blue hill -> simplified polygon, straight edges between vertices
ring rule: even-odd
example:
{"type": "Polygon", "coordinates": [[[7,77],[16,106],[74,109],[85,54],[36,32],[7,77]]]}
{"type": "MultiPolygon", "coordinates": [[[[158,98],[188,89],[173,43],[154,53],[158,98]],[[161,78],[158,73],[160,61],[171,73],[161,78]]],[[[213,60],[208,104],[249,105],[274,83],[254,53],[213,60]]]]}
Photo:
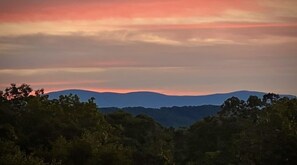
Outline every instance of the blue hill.
{"type": "MultiPolygon", "coordinates": [[[[183,106],[188,106],[211,105],[220,105],[227,99],[233,96],[237,97],[243,100],[245,100],[251,95],[257,96],[261,98],[265,93],[261,92],[251,91],[238,91],[229,93],[215,94],[199,96],[180,96],[166,95],[158,93],[152,92],[143,92],[119,93],[104,92],[104,93],[82,90],[73,90],[66,90],[48,93],[51,99],[57,98],[61,95],[75,94],[79,96],[82,101],[85,101],[94,96],[96,103],[99,107],[116,107],[120,108],[127,107],[135,107],[158,108],[162,107],[183,106]]],[[[283,95],[281,96],[295,97],[290,95],[283,95]]]]}

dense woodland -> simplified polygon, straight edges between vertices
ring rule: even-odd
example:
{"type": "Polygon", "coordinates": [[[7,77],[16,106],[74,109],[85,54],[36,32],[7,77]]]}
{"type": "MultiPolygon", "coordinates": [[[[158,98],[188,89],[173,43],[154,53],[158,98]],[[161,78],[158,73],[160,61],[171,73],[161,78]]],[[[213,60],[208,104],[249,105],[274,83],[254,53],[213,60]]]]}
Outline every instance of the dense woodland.
{"type": "Polygon", "coordinates": [[[12,85],[0,93],[0,165],[26,165],[57,164],[75,165],[88,164],[150,164],[154,165],[163,164],[296,164],[297,150],[297,99],[281,98],[277,95],[270,93],[261,98],[252,95],[246,102],[233,97],[225,101],[217,115],[205,118],[186,128],[168,128],[162,126],[149,117],[141,114],[134,116],[126,112],[118,111],[104,115],[98,109],[92,98],[82,103],[77,95],[61,96],[57,99],[50,100],[41,90],[33,91],[26,83],[20,86],[12,85]]]}
{"type": "Polygon", "coordinates": [[[178,106],[168,107],[154,108],[134,107],[118,108],[114,107],[104,108],[99,108],[99,111],[105,114],[113,113],[117,111],[122,111],[127,112],[135,116],[142,114],[152,117],[155,121],[166,127],[172,127],[176,128],[181,127],[187,127],[191,125],[199,120],[203,119],[203,118],[215,115],[221,109],[220,106],[212,105],[204,105],[200,106],[188,106],[176,107],[178,106]]]}

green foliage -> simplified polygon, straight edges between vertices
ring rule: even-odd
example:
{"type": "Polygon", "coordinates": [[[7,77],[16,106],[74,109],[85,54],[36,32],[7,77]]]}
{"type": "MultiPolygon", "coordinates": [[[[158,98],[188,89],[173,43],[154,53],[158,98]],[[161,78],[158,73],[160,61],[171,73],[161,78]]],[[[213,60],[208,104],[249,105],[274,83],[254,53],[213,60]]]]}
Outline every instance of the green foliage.
{"type": "Polygon", "coordinates": [[[199,120],[201,120],[205,117],[211,116],[216,114],[220,109],[220,106],[212,105],[203,105],[201,106],[191,106],[175,107],[177,106],[172,107],[152,108],[137,107],[117,108],[113,107],[107,108],[100,108],[101,112],[106,114],[111,113],[117,111],[122,111],[127,112],[135,116],[142,114],[148,115],[163,126],[168,127],[172,127],[176,128],[181,127],[187,127],[191,125],[199,120]]]}
{"type": "Polygon", "coordinates": [[[141,115],[134,117],[130,114],[122,111],[117,111],[119,112],[112,113],[106,116],[106,120],[110,123],[116,128],[116,131],[119,137],[121,137],[120,142],[126,147],[131,148],[133,156],[133,161],[137,164],[169,164],[172,160],[172,156],[171,152],[172,148],[172,137],[169,131],[157,123],[151,118],[147,116],[141,115]],[[145,162],[142,160],[146,160],[145,162]]]}
{"type": "Polygon", "coordinates": [[[297,99],[280,98],[274,94],[269,94],[264,96],[262,100],[252,95],[246,102],[234,97],[227,99],[222,106],[222,110],[218,116],[206,118],[202,121],[196,123],[189,128],[182,138],[186,141],[183,145],[183,150],[178,152],[177,158],[176,162],[183,164],[191,163],[196,164],[295,164],[297,155],[297,99]]]}
{"type": "Polygon", "coordinates": [[[3,165],[44,165],[45,163],[40,159],[31,155],[26,155],[25,153],[21,152],[18,146],[16,146],[14,142],[10,141],[8,141],[0,140],[0,149],[1,147],[0,154],[0,164],[3,165]]]}
{"type": "Polygon", "coordinates": [[[92,165],[101,164],[191,164],[296,164],[297,150],[297,99],[280,98],[275,94],[269,93],[260,99],[252,95],[246,102],[234,97],[227,99],[221,107],[222,109],[217,115],[205,118],[186,128],[164,128],[150,117],[143,115],[134,116],[128,113],[120,111],[104,115],[99,112],[92,98],[87,102],[81,102],[78,96],[74,95],[62,96],[58,99],[49,100],[42,90],[33,91],[28,85],[24,84],[18,87],[12,83],[4,92],[0,91],[0,164],[7,165],[19,164],[24,165],[64,164],[69,165],[88,164],[92,165]]]}
{"type": "MultiPolygon", "coordinates": [[[[13,145],[18,147],[20,152],[15,152],[19,159],[37,160],[41,160],[47,163],[61,162],[63,164],[81,164],[90,160],[97,158],[99,152],[93,152],[93,150],[99,151],[107,142],[109,138],[113,136],[111,133],[112,127],[105,120],[103,115],[99,113],[96,106],[91,100],[88,102],[80,102],[78,96],[72,95],[66,96],[62,96],[58,99],[54,100],[48,100],[48,97],[44,95],[42,90],[35,91],[35,95],[30,95],[32,90],[28,90],[29,86],[23,84],[19,87],[12,83],[12,87],[6,89],[1,95],[2,101],[0,107],[0,119],[1,140],[10,141],[13,145]],[[97,148],[94,149],[94,142],[101,145],[96,145],[97,148]],[[20,106],[19,102],[24,103],[20,106]]],[[[3,160],[10,158],[9,155],[2,154],[3,160]]],[[[109,150],[104,148],[107,152],[109,150]]]]}

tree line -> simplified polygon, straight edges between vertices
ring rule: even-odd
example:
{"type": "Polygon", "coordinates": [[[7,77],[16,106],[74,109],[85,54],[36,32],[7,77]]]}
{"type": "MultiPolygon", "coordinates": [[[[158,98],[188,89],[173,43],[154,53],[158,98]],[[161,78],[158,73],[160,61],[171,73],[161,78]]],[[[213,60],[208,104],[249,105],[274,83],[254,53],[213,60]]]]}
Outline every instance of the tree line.
{"type": "Polygon", "coordinates": [[[267,94],[260,98],[251,95],[247,101],[232,97],[226,100],[217,115],[207,117],[186,128],[168,128],[164,127],[146,115],[141,114],[134,116],[126,112],[118,111],[104,115],[98,109],[92,97],[86,102],[81,102],[78,96],[74,95],[61,96],[57,99],[49,99],[42,89],[34,91],[29,85],[23,84],[19,86],[13,84],[0,93],[0,164],[5,165],[49,165],[64,164],[68,165],[93,164],[161,164],[292,164],[296,164],[297,150],[297,98],[281,98],[277,95],[272,93],[267,94]]]}

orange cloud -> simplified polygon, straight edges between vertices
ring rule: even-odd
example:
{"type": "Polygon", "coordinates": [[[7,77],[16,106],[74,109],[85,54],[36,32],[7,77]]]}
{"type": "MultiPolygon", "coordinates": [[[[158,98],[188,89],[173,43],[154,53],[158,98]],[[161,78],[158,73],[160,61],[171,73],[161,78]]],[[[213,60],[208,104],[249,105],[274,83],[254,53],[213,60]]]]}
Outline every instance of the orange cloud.
{"type": "Polygon", "coordinates": [[[147,29],[151,30],[156,29],[160,30],[163,29],[176,29],[174,30],[181,29],[229,29],[248,28],[262,28],[281,27],[297,27],[297,23],[202,23],[200,24],[178,24],[158,25],[140,25],[130,26],[128,27],[139,29],[147,29]]]}

